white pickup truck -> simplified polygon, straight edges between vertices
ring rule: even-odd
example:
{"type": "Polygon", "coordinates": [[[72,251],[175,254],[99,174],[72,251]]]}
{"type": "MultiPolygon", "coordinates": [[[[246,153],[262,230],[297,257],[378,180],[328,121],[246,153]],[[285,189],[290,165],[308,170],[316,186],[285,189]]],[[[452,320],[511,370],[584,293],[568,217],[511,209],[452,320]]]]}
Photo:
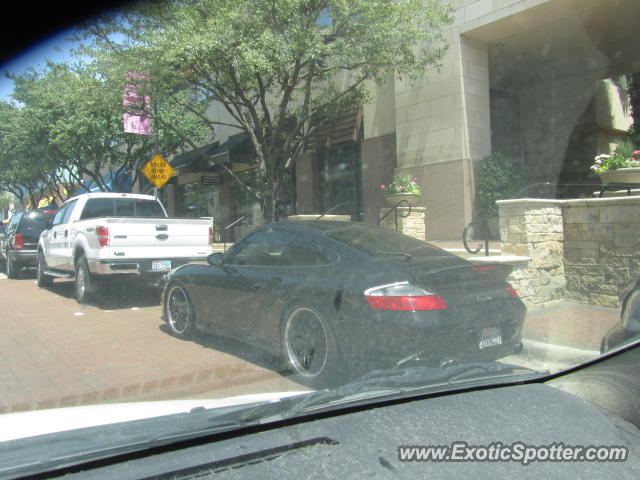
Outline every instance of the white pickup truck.
{"type": "Polygon", "coordinates": [[[182,264],[206,260],[212,249],[212,225],[208,219],[190,219],[168,218],[165,210],[160,201],[149,195],[114,193],[88,193],[71,198],[63,204],[53,219],[50,228],[42,232],[38,243],[37,282],[41,288],[50,285],[54,277],[75,278],[75,294],[79,303],[86,302],[96,291],[96,279],[120,278],[124,275],[140,275],[150,283],[160,278],[162,274],[182,264]]]}

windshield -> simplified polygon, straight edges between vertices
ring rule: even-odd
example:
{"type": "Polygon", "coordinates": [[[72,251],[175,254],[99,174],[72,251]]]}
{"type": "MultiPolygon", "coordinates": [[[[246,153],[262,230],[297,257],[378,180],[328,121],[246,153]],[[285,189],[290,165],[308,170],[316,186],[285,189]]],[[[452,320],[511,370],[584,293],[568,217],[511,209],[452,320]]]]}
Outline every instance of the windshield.
{"type": "Polygon", "coordinates": [[[409,262],[441,264],[448,262],[453,264],[464,262],[455,260],[459,258],[438,246],[427,244],[419,239],[405,235],[398,231],[392,230],[353,228],[344,228],[328,232],[328,237],[344,243],[375,257],[383,257],[396,256],[398,260],[405,260],[409,262]]]}
{"type": "MultiPolygon", "coordinates": [[[[636,39],[640,26],[636,1],[367,1],[167,0],[129,3],[93,16],[3,64],[0,85],[0,225],[7,225],[0,248],[0,416],[62,408],[123,405],[140,416],[139,402],[189,401],[190,407],[269,403],[269,415],[298,415],[307,408],[340,408],[342,400],[429,388],[433,392],[465,387],[470,382],[496,385],[565,371],[637,342],[640,329],[640,55],[636,39]],[[23,227],[41,231],[35,239],[20,235],[23,227]],[[307,399],[304,405],[282,399],[295,394],[307,399]]],[[[71,428],[38,420],[29,436],[71,428]]],[[[76,427],[100,420],[101,415],[79,415],[76,427]]],[[[225,429],[243,425],[227,410],[225,429]]]]}

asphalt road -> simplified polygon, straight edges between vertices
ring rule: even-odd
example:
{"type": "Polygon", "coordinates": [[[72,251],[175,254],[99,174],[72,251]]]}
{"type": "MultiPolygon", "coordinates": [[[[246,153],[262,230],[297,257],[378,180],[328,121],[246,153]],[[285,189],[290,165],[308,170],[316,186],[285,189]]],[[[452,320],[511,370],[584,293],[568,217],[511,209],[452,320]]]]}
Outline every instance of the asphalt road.
{"type": "MultiPolygon", "coordinates": [[[[73,282],[57,278],[50,289],[38,289],[32,272],[24,272],[21,278],[11,281],[0,275],[0,413],[67,406],[130,401],[187,398],[219,398],[254,393],[308,390],[305,386],[294,383],[277,372],[277,362],[241,343],[204,335],[190,342],[172,337],[160,316],[158,291],[137,288],[128,283],[115,285],[101,295],[101,300],[93,305],[80,305],[73,299],[73,282]]],[[[571,303],[560,303],[529,314],[525,324],[523,353],[505,358],[501,361],[536,369],[559,370],[595,357],[601,337],[611,325],[618,321],[619,311],[571,303]]]]}

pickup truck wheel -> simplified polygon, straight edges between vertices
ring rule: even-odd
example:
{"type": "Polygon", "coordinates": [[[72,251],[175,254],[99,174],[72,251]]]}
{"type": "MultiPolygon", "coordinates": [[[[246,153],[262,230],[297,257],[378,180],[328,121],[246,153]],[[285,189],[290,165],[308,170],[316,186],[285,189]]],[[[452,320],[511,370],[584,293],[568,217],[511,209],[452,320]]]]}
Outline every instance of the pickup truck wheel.
{"type": "Polygon", "coordinates": [[[42,288],[51,286],[53,282],[53,277],[45,274],[44,272],[46,269],[46,263],[42,251],[38,251],[37,275],[37,285],[42,288]]]}
{"type": "Polygon", "coordinates": [[[7,253],[6,260],[6,266],[5,264],[7,278],[12,279],[16,279],[18,275],[19,267],[12,261],[10,256],[7,253]]]}
{"type": "Polygon", "coordinates": [[[82,255],[76,263],[75,272],[75,293],[78,303],[86,303],[91,297],[93,293],[93,283],[86,258],[82,255]]]}
{"type": "Polygon", "coordinates": [[[188,294],[182,286],[177,284],[174,284],[169,287],[165,303],[165,317],[173,335],[179,338],[185,339],[189,338],[193,335],[194,331],[195,316],[193,306],[188,294]]]}

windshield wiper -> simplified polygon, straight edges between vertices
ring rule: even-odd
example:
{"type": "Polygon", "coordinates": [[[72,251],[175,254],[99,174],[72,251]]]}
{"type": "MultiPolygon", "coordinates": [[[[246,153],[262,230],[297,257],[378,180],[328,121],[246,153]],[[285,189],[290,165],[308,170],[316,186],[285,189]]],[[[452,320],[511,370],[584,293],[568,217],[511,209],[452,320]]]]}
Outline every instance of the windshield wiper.
{"type": "Polygon", "coordinates": [[[301,414],[330,409],[346,404],[355,405],[367,403],[373,400],[380,400],[447,391],[471,386],[510,382],[520,382],[548,375],[549,371],[536,371],[523,367],[492,362],[478,362],[440,368],[436,367],[419,367],[387,369],[372,372],[333,390],[325,390],[302,396],[283,400],[286,402],[297,403],[293,406],[295,414],[301,414]]]}

